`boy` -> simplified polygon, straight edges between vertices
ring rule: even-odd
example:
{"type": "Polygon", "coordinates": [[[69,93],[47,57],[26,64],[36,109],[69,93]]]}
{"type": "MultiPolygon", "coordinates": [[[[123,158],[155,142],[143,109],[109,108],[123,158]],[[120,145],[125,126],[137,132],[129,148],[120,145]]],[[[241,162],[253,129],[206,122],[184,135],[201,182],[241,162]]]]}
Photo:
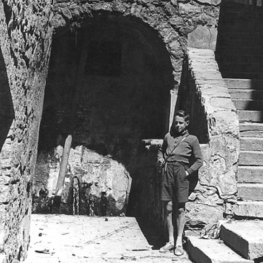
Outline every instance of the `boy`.
{"type": "Polygon", "coordinates": [[[184,254],[184,251],[182,245],[182,237],[185,224],[185,204],[188,200],[189,186],[188,178],[192,173],[196,171],[201,167],[203,162],[199,142],[196,136],[189,134],[187,129],[189,124],[189,114],[182,110],[179,110],[176,114],[170,132],[167,133],[164,138],[162,147],[158,150],[158,161],[164,168],[164,172],[162,180],[162,186],[161,199],[164,203],[165,211],[165,219],[168,229],[169,241],[160,250],[161,254],[167,252],[173,249],[176,256],[180,256],[184,254]],[[176,240],[174,240],[174,229],[172,217],[172,212],[174,208],[176,222],[177,232],[176,240]],[[194,162],[190,167],[190,158],[194,157],[194,162]]]}

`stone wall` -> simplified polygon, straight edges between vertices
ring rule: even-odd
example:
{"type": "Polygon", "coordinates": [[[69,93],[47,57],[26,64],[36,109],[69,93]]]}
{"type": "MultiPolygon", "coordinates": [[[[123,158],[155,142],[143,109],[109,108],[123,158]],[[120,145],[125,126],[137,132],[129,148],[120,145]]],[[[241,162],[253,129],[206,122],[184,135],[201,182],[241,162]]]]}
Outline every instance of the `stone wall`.
{"type": "Polygon", "coordinates": [[[54,6],[55,15],[53,21],[53,23],[56,28],[68,25],[80,27],[87,16],[91,16],[97,12],[112,12],[121,16],[127,17],[136,18],[154,29],[163,42],[166,48],[169,53],[171,64],[173,68],[174,88],[175,93],[172,95],[176,98],[177,92],[181,77],[182,62],[185,55],[188,44],[187,38],[189,38],[189,45],[193,47],[214,49],[216,41],[218,20],[219,16],[219,11],[221,0],[204,0],[198,1],[194,0],[190,1],[178,0],[165,0],[167,1],[157,0],[153,1],[149,0],[123,1],[119,0],[109,1],[94,0],[88,2],[76,3],[68,1],[61,1],[54,6]]]}
{"type": "MultiPolygon", "coordinates": [[[[213,50],[188,48],[188,55],[184,64],[183,74],[178,96],[177,107],[189,111],[191,116],[189,129],[190,133],[196,135],[199,139],[201,147],[204,163],[198,173],[193,175],[189,178],[190,182],[190,186],[189,201],[186,205],[187,217],[189,229],[191,232],[191,222],[203,222],[206,224],[216,223],[225,217],[234,215],[232,209],[237,200],[237,182],[236,178],[237,168],[237,164],[240,150],[239,133],[239,123],[235,108],[230,98],[230,95],[219,71],[213,50]]],[[[148,154],[156,155],[158,147],[162,145],[162,140],[145,140],[148,150],[148,154]]],[[[161,205],[159,201],[160,186],[156,185],[155,194],[156,214],[155,218],[161,221],[162,217],[161,205]]],[[[152,181],[157,182],[161,179],[161,174],[157,166],[156,173],[152,177],[152,181]]],[[[199,227],[193,226],[196,227],[192,234],[196,234],[199,227]]]]}
{"type": "MultiPolygon", "coordinates": [[[[111,76],[88,74],[81,76],[81,85],[78,108],[75,121],[73,138],[74,142],[73,151],[76,146],[81,145],[100,154],[102,159],[109,155],[111,159],[116,160],[126,167],[133,180],[127,214],[135,216],[141,216],[160,223],[161,211],[159,196],[160,175],[156,174],[156,148],[148,150],[143,149],[141,140],[148,138],[162,138],[169,128],[175,105],[178,89],[182,76],[182,68],[188,42],[190,46],[214,49],[219,12],[220,1],[135,1],[131,2],[115,1],[91,1],[80,4],[65,1],[57,3],[54,7],[55,14],[52,22],[56,29],[47,85],[42,125],[40,132],[40,146],[37,177],[41,178],[41,168],[48,163],[41,158],[48,155],[47,150],[51,156],[58,145],[62,145],[68,130],[67,126],[72,100],[74,96],[72,89],[72,69],[77,68],[71,64],[75,57],[69,43],[73,40],[82,43],[87,43],[88,48],[86,52],[84,45],[78,47],[80,57],[89,56],[88,51],[92,42],[101,39],[108,42],[119,42],[122,46],[121,72],[111,76]],[[87,31],[88,40],[84,40],[87,31]],[[207,32],[212,36],[209,40],[207,32]]],[[[41,183],[35,186],[35,201],[34,212],[49,212],[49,201],[41,201],[41,192],[44,200],[50,193],[51,189],[41,183]]],[[[62,210],[68,213],[71,209],[62,210]]],[[[83,199],[83,205],[88,202],[83,199]]],[[[81,213],[88,214],[83,209],[81,213]]]]}
{"type": "MultiPolygon", "coordinates": [[[[60,1],[53,6],[51,11],[51,1],[38,1],[2,1],[0,5],[0,27],[1,33],[0,42],[3,59],[1,65],[1,84],[3,81],[3,89],[1,89],[1,102],[6,101],[1,106],[4,126],[1,130],[1,196],[0,209],[1,213],[0,252],[0,261],[17,262],[25,257],[29,239],[29,225],[31,209],[31,181],[35,166],[37,151],[39,124],[42,112],[43,100],[51,41],[52,27],[61,28],[67,25],[72,29],[81,26],[84,19],[97,12],[102,13],[112,13],[138,20],[148,25],[162,41],[168,53],[172,70],[165,78],[173,79],[171,89],[175,95],[172,101],[176,100],[178,87],[181,77],[183,59],[186,53],[187,43],[187,35],[200,25],[199,30],[217,27],[220,1],[179,1],[174,0],[168,1],[157,0],[153,1],[142,0],[130,1],[90,1],[86,2],[60,1]]],[[[140,211],[140,215],[151,217],[157,210],[148,209],[156,207],[156,203],[151,199],[154,194],[156,198],[155,180],[151,177],[155,170],[155,156],[146,154],[142,151],[141,160],[138,164],[138,172],[135,176],[133,198],[138,200],[133,211],[140,211]],[[144,193],[145,189],[149,190],[148,199],[144,199],[144,193]],[[145,169],[139,169],[143,163],[145,169]],[[145,182],[145,188],[141,187],[145,182]]],[[[213,48],[213,44],[209,44],[209,48],[213,48]]],[[[198,45],[192,40],[193,46],[198,45]]],[[[172,110],[170,116],[174,115],[172,110]]]]}
{"type": "Polygon", "coordinates": [[[1,152],[0,156],[1,162],[1,171],[0,182],[1,186],[0,203],[0,262],[18,262],[25,257],[29,243],[29,236],[31,205],[31,181],[36,161],[38,138],[39,125],[41,116],[46,75],[51,42],[51,35],[52,31],[49,25],[50,19],[50,2],[34,1],[34,4],[27,4],[23,1],[1,1],[0,6],[0,43],[2,56],[0,56],[1,72],[0,80],[1,82],[1,126],[1,152]]]}
{"type": "Polygon", "coordinates": [[[199,173],[199,180],[194,190],[189,197],[190,202],[187,205],[188,218],[197,219],[208,223],[215,222],[220,219],[225,215],[232,214],[231,205],[236,202],[237,184],[236,180],[237,164],[240,149],[239,142],[239,123],[235,108],[230,98],[229,92],[219,71],[213,51],[205,49],[196,49],[188,48],[188,56],[185,67],[185,77],[182,82],[180,93],[180,102],[181,108],[190,109],[191,118],[190,123],[190,132],[194,134],[199,138],[202,145],[202,152],[204,160],[204,164],[199,173]]]}

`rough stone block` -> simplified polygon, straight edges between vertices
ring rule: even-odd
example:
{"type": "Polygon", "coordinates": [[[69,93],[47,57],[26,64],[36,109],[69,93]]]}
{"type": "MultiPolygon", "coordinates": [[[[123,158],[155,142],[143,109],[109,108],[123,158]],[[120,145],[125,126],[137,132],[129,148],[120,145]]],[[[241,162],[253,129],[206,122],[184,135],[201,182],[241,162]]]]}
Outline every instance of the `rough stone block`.
{"type": "MultiPolygon", "coordinates": [[[[77,176],[79,191],[81,195],[78,206],[82,214],[99,215],[119,215],[125,213],[126,211],[131,185],[131,178],[124,165],[112,159],[99,154],[83,146],[78,146],[70,150],[67,175],[65,179],[64,188],[62,196],[62,200],[67,206],[66,210],[69,211],[72,204],[71,195],[73,187],[73,182],[77,176]],[[89,212],[85,210],[89,208],[89,212]]],[[[34,187],[35,191],[35,195],[39,197],[39,192],[45,190],[48,198],[51,197],[55,190],[59,172],[60,162],[63,150],[60,145],[54,149],[53,156],[44,157],[39,158],[36,168],[36,178],[41,178],[42,182],[39,184],[35,183],[34,187]],[[49,165],[49,169],[41,168],[41,167],[49,165]],[[53,161],[51,166],[50,157],[53,161]]],[[[45,200],[46,196],[44,196],[39,199],[45,200]]]]}
{"type": "Polygon", "coordinates": [[[235,135],[238,135],[239,133],[238,121],[238,117],[235,112],[231,111],[219,111],[212,113],[209,116],[209,120],[210,118],[209,124],[211,131],[211,135],[225,134],[227,133],[235,135]]]}
{"type": "Polygon", "coordinates": [[[217,37],[217,28],[213,27],[210,27],[199,25],[194,31],[188,34],[188,43],[189,47],[198,48],[215,50],[217,37]]]}
{"type": "Polygon", "coordinates": [[[222,241],[215,239],[201,239],[196,237],[190,236],[192,237],[188,237],[187,246],[187,250],[189,254],[191,259],[196,263],[209,263],[213,262],[220,263],[253,263],[253,261],[251,260],[247,260],[243,258],[237,254],[223,243],[222,241]]]}
{"type": "Polygon", "coordinates": [[[241,221],[239,222],[226,223],[222,225],[220,235],[221,239],[230,247],[241,255],[245,258],[250,259],[254,259],[259,258],[263,256],[263,221],[241,221]]]}

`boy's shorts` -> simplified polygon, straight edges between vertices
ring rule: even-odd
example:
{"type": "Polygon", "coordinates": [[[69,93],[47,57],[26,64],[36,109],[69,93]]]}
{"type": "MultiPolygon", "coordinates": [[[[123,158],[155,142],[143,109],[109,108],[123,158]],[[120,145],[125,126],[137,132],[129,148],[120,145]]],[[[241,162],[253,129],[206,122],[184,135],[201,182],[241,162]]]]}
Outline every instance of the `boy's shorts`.
{"type": "Polygon", "coordinates": [[[166,172],[163,173],[162,178],[163,176],[162,181],[161,200],[164,201],[170,201],[174,200],[179,203],[184,203],[188,201],[189,187],[189,181],[186,176],[185,165],[187,168],[187,164],[177,163],[179,162],[174,162],[172,163],[168,163],[166,164],[167,168],[166,167],[166,172]]]}

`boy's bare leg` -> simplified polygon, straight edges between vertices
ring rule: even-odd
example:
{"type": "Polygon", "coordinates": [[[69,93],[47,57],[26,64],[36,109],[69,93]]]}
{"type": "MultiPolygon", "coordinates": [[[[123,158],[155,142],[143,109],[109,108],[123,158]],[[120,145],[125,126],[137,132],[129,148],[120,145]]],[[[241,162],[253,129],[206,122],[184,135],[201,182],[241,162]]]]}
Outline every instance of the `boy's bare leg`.
{"type": "Polygon", "coordinates": [[[172,210],[173,206],[172,201],[166,201],[164,202],[165,214],[165,221],[168,232],[168,236],[169,240],[167,244],[166,242],[166,245],[160,249],[160,252],[167,252],[173,249],[174,247],[174,231],[172,210]]]}
{"type": "Polygon", "coordinates": [[[165,207],[166,209],[166,221],[168,233],[169,241],[170,243],[174,243],[174,229],[173,225],[172,210],[173,206],[172,201],[168,201],[170,202],[167,202],[165,207]]]}
{"type": "Polygon", "coordinates": [[[181,249],[183,244],[182,239],[183,239],[183,235],[184,227],[186,222],[185,215],[185,203],[178,203],[176,209],[176,216],[177,230],[176,245],[175,254],[178,255],[182,255],[183,253],[182,249],[181,249]]]}

